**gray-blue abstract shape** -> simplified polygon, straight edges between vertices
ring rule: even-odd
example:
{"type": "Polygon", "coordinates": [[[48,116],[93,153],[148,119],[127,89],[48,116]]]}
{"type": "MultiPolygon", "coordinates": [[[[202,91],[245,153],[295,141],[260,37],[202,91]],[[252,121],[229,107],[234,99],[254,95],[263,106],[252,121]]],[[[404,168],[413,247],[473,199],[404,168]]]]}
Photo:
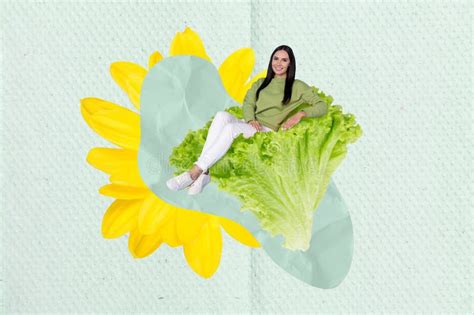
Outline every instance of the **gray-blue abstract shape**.
{"type": "Polygon", "coordinates": [[[332,288],[338,286],[346,276],[350,268],[353,252],[353,233],[351,220],[345,204],[332,179],[329,184],[325,195],[314,215],[310,248],[305,251],[291,251],[282,246],[283,240],[281,236],[273,237],[261,228],[255,216],[249,211],[241,212],[241,202],[230,194],[218,190],[212,181],[201,194],[192,196],[187,194],[185,190],[172,191],[167,188],[166,181],[173,176],[173,169],[170,165],[168,159],[174,147],[180,144],[189,131],[202,128],[216,112],[237,104],[226,92],[217,70],[214,65],[203,59],[193,56],[175,56],[163,59],[149,71],[143,83],[141,93],[141,139],[138,158],[141,177],[151,190],[160,198],[168,203],[179,207],[216,215],[230,219],[242,225],[252,233],[275,263],[295,277],[313,286],[321,288],[332,288]]]}

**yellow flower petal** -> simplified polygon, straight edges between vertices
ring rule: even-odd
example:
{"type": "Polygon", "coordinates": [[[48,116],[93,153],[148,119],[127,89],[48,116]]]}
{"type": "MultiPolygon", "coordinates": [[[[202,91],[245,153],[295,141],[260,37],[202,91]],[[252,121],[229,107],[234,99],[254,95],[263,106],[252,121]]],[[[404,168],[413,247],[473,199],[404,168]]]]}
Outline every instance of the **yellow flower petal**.
{"type": "Polygon", "coordinates": [[[149,189],[147,187],[141,188],[143,187],[138,187],[122,185],[114,184],[110,184],[103,186],[99,189],[99,193],[108,196],[113,197],[117,199],[129,200],[138,199],[142,199],[149,193],[149,189]]]}
{"type": "Polygon", "coordinates": [[[86,98],[81,100],[81,112],[85,120],[90,127],[100,135],[111,142],[121,147],[137,151],[140,143],[140,117],[135,113],[127,109],[107,101],[96,98],[86,98]]]}
{"type": "Polygon", "coordinates": [[[148,68],[151,69],[156,63],[160,62],[163,58],[163,57],[159,51],[157,51],[150,55],[148,64],[148,68]]]}
{"type": "Polygon", "coordinates": [[[112,183],[139,187],[146,187],[146,185],[141,178],[138,165],[137,154],[138,152],[133,150],[113,148],[94,148],[90,150],[86,159],[91,165],[100,170],[111,175],[110,180],[112,183]]]}
{"type": "Polygon", "coordinates": [[[102,234],[104,238],[115,238],[119,237],[135,228],[137,223],[137,216],[141,206],[143,200],[115,200],[109,207],[104,215],[102,222],[102,234]]]}
{"type": "Polygon", "coordinates": [[[196,238],[198,235],[203,225],[208,222],[210,215],[206,214],[196,211],[182,209],[177,212],[177,229],[178,239],[183,243],[187,243],[196,238]]]}
{"type": "Polygon", "coordinates": [[[134,150],[125,149],[117,148],[101,148],[97,147],[90,150],[86,158],[87,162],[96,168],[108,174],[113,174],[118,172],[122,169],[129,169],[133,166],[137,164],[137,158],[138,152],[134,150]]]}
{"type": "Polygon", "coordinates": [[[148,235],[156,233],[160,227],[167,223],[169,219],[171,219],[171,214],[176,208],[157,197],[154,193],[150,192],[143,202],[138,218],[138,230],[140,234],[148,235]]]}
{"type": "Polygon", "coordinates": [[[114,80],[122,89],[128,96],[133,105],[139,110],[140,108],[140,96],[142,84],[145,77],[147,73],[146,69],[139,65],[131,62],[113,62],[110,67],[110,71],[111,75],[114,80]]]}
{"type": "Polygon", "coordinates": [[[219,221],[226,232],[232,237],[241,243],[250,247],[261,247],[261,245],[255,237],[245,228],[241,225],[233,221],[223,217],[219,217],[219,221]]]}
{"type": "Polygon", "coordinates": [[[160,237],[159,233],[148,235],[139,234],[138,229],[134,229],[130,234],[128,245],[129,250],[132,255],[136,258],[144,258],[152,253],[161,245],[162,241],[160,237]]]}
{"type": "Polygon", "coordinates": [[[177,32],[170,46],[169,54],[170,56],[183,55],[191,55],[195,56],[200,57],[211,62],[211,60],[207,54],[204,47],[203,43],[198,34],[188,27],[186,27],[184,32],[177,32]]]}
{"type": "Polygon", "coordinates": [[[143,187],[143,188],[147,187],[147,186],[142,179],[139,173],[138,166],[134,166],[129,169],[128,170],[124,168],[113,174],[109,178],[110,182],[115,184],[122,185],[139,187],[143,187]]]}
{"type": "Polygon", "coordinates": [[[109,129],[117,134],[119,133],[124,136],[127,136],[132,139],[140,138],[140,130],[139,125],[140,119],[138,115],[130,111],[121,109],[113,109],[111,110],[106,110],[94,113],[93,117],[94,123],[98,126],[109,129]]]}
{"type": "Polygon", "coordinates": [[[211,277],[217,269],[220,261],[222,249],[222,238],[219,221],[213,216],[211,216],[208,223],[204,224],[197,238],[190,242],[184,245],[184,252],[187,262],[195,272],[205,278],[211,277]]]}
{"type": "Polygon", "coordinates": [[[179,241],[179,240],[177,236],[176,227],[176,214],[180,211],[179,207],[177,210],[171,212],[169,215],[170,216],[165,225],[159,229],[162,240],[172,247],[176,247],[183,244],[179,241]]]}
{"type": "Polygon", "coordinates": [[[235,100],[240,103],[242,103],[245,95],[242,90],[252,71],[255,61],[255,56],[254,51],[250,48],[242,48],[233,53],[223,62],[219,68],[219,73],[224,86],[228,94],[235,100]]]}

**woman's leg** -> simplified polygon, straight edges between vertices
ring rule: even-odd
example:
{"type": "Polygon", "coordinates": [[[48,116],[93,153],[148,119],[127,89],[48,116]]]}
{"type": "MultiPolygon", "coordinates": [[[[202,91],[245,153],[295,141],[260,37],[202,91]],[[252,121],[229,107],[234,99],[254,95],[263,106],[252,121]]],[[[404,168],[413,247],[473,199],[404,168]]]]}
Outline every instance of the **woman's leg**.
{"type": "Polygon", "coordinates": [[[204,149],[198,160],[194,164],[202,170],[206,171],[223,156],[224,156],[232,144],[234,139],[239,135],[243,133],[244,134],[244,138],[248,138],[254,135],[258,131],[249,124],[241,120],[235,119],[237,121],[225,124],[225,126],[221,128],[219,133],[215,139],[214,143],[208,146],[204,152],[204,149]]]}
{"type": "MultiPolygon", "coordinates": [[[[247,124],[244,119],[238,119],[231,114],[225,111],[220,111],[216,113],[216,114],[213,120],[209,129],[205,144],[204,144],[201,155],[204,155],[209,147],[212,146],[220,134],[225,125],[229,123],[234,123],[241,122],[247,124]]],[[[274,130],[262,125],[262,132],[269,132],[274,130]]]]}
{"type": "MultiPolygon", "coordinates": [[[[215,115],[211,124],[209,128],[205,143],[201,152],[201,156],[205,155],[208,149],[208,148],[212,146],[219,136],[222,130],[226,124],[239,121],[236,117],[229,113],[225,111],[218,111],[215,115]]],[[[202,173],[203,169],[197,165],[194,165],[190,171],[192,179],[195,179],[202,173]]],[[[208,175],[208,169],[203,171],[208,175]]]]}
{"type": "Polygon", "coordinates": [[[239,120],[235,116],[225,111],[218,111],[215,115],[211,124],[209,128],[205,144],[204,144],[201,155],[205,153],[210,146],[216,141],[225,125],[229,123],[237,122],[239,120]]]}

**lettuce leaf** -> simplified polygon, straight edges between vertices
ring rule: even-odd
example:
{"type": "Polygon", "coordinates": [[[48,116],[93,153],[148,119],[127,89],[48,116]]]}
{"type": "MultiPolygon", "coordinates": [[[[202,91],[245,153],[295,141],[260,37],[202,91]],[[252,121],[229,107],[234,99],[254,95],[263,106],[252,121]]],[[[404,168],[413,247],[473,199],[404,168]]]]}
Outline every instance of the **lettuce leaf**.
{"type": "MultiPolygon", "coordinates": [[[[219,190],[232,194],[241,201],[242,206],[241,211],[251,211],[258,219],[262,228],[273,236],[281,234],[284,238],[284,247],[293,250],[305,250],[309,248],[314,214],[328,187],[331,176],[347,154],[347,144],[355,142],[362,134],[361,126],[355,124],[355,117],[351,114],[343,114],[341,105],[331,105],[332,98],[312,87],[329,106],[329,112],[321,117],[305,117],[296,125],[286,131],[270,132],[257,132],[253,137],[245,139],[242,134],[237,137],[226,154],[210,168],[211,180],[217,184],[219,190]]],[[[170,164],[176,168],[175,176],[191,168],[201,153],[212,118],[202,128],[188,133],[185,138],[173,151],[169,158],[170,164]]],[[[238,118],[242,118],[242,110],[239,105],[225,109],[238,118]]],[[[303,104],[299,110],[310,104],[303,104]]]]}

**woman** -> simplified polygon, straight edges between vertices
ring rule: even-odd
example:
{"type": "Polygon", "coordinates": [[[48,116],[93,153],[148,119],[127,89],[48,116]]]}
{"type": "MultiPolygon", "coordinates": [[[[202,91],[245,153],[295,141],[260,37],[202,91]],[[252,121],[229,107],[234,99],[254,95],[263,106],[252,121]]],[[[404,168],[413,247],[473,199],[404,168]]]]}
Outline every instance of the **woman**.
{"type": "Polygon", "coordinates": [[[216,114],[209,129],[207,138],[201,154],[191,169],[167,181],[168,188],[172,190],[180,190],[189,186],[188,194],[193,195],[201,192],[204,187],[210,182],[209,168],[223,156],[231,146],[234,139],[243,132],[244,138],[249,138],[257,132],[277,132],[281,125],[283,131],[299,123],[302,117],[316,117],[325,115],[328,111],[328,106],[317,94],[312,92],[312,88],[302,81],[295,78],[296,63],[292,49],[288,46],[282,45],[274,49],[269,62],[266,77],[258,79],[247,92],[242,106],[244,118],[239,120],[231,114],[225,111],[221,111],[216,114]],[[312,105],[304,109],[298,107],[304,103],[312,105]]]}

